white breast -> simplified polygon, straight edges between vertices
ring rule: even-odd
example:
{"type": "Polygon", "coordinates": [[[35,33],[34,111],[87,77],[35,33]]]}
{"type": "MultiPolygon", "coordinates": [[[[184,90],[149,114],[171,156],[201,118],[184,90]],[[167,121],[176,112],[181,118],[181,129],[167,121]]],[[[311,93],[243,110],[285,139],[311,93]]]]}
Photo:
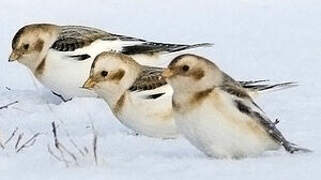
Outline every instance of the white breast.
{"type": "Polygon", "coordinates": [[[172,95],[172,88],[168,85],[149,91],[137,92],[127,92],[126,95],[124,107],[122,108],[121,112],[116,115],[121,122],[126,126],[131,129],[139,133],[147,136],[165,138],[173,138],[177,137],[177,132],[174,121],[172,111],[171,101],[172,95]],[[160,93],[165,92],[167,93],[156,99],[145,99],[146,95],[160,93]]]}
{"type": "Polygon", "coordinates": [[[265,133],[263,129],[258,128],[257,124],[247,116],[237,111],[233,106],[230,101],[223,96],[220,96],[220,102],[213,102],[213,99],[207,98],[201,105],[197,106],[189,111],[181,113],[174,113],[176,123],[178,131],[184,135],[192,144],[205,153],[210,156],[220,158],[240,158],[246,156],[254,156],[259,154],[266,150],[277,149],[279,146],[265,133]]]}

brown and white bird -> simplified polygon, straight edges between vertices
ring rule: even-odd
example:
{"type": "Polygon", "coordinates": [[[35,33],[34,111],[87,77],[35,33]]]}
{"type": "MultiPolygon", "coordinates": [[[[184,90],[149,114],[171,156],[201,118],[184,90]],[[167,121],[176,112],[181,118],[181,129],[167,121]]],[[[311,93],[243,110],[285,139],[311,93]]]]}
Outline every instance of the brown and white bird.
{"type": "MultiPolygon", "coordinates": [[[[103,52],[95,58],[91,69],[90,76],[83,87],[87,89],[92,89],[107,102],[112,111],[121,123],[140,134],[153,137],[166,138],[173,138],[177,137],[177,133],[172,112],[172,105],[171,103],[173,91],[161,75],[164,69],[162,68],[141,65],[132,58],[121,53],[109,52],[103,52]]],[[[244,86],[250,92],[256,92],[281,87],[287,87],[291,85],[291,83],[286,83],[274,85],[263,85],[253,81],[236,82],[226,78],[226,81],[230,81],[238,86],[244,86]]]]}
{"type": "Polygon", "coordinates": [[[154,65],[158,63],[163,55],[170,54],[193,48],[211,46],[211,44],[207,43],[188,45],[150,42],[145,40],[127,36],[110,33],[95,28],[80,26],[62,26],[51,24],[31,24],[23,27],[16,33],[12,41],[12,52],[8,61],[17,61],[29,68],[34,75],[43,85],[52,90],[55,94],[60,96],[64,101],[75,96],[94,96],[89,91],[80,88],[89,75],[91,65],[95,57],[100,53],[104,51],[116,51],[134,57],[136,61],[143,64],[154,65]]]}
{"type": "Polygon", "coordinates": [[[174,92],[172,101],[174,117],[178,132],[183,134],[190,143],[210,157],[221,158],[239,158],[258,155],[267,150],[276,150],[283,146],[285,150],[291,153],[298,151],[310,151],[307,149],[301,148],[288,141],[276,127],[277,122],[272,122],[252,99],[244,88],[238,86],[232,78],[222,71],[212,62],[202,57],[194,55],[187,54],[176,57],[168,66],[163,75],[172,87],[174,92]]]}
{"type": "Polygon", "coordinates": [[[166,82],[161,76],[162,68],[143,66],[130,57],[119,53],[107,52],[103,52],[95,58],[90,72],[90,76],[83,86],[83,88],[92,89],[101,97],[106,101],[113,113],[119,120],[122,124],[140,134],[152,137],[165,138],[174,138],[178,136],[172,115],[171,100],[172,91],[169,87],[166,82]]]}

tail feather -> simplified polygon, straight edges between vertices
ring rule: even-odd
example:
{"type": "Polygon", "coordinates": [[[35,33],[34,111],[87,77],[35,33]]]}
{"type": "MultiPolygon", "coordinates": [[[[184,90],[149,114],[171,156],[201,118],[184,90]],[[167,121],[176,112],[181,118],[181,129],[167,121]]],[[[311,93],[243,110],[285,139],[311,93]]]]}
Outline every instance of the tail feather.
{"type": "Polygon", "coordinates": [[[301,152],[306,153],[313,152],[312,150],[305,148],[300,147],[297,145],[293,143],[287,142],[283,144],[284,147],[287,152],[292,153],[301,152]]]}
{"type": "Polygon", "coordinates": [[[169,52],[174,52],[181,51],[185,50],[190,49],[201,47],[210,47],[214,45],[215,44],[209,43],[199,43],[201,44],[185,45],[175,45],[171,47],[170,45],[169,48],[166,50],[169,52]]]}
{"type": "Polygon", "coordinates": [[[298,86],[298,83],[296,82],[288,82],[273,84],[267,84],[262,82],[267,82],[270,80],[258,80],[256,81],[241,81],[240,84],[245,88],[254,91],[258,91],[275,90],[281,90],[298,86]]]}

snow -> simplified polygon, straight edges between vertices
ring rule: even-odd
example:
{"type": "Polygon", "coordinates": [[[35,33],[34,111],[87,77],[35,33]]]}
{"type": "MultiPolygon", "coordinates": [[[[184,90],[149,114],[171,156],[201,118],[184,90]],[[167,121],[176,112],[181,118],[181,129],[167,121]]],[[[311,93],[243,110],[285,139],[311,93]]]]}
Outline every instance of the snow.
{"type": "Polygon", "coordinates": [[[17,133],[4,149],[0,149],[0,180],[23,179],[127,179],[221,179],[319,179],[321,175],[321,140],[320,126],[321,76],[320,70],[321,44],[321,0],[315,0],[238,0],[207,0],[201,1],[171,0],[155,1],[143,0],[137,1],[115,0],[68,1],[16,0],[0,0],[0,46],[1,50],[0,73],[0,106],[16,101],[20,102],[0,111],[0,137],[2,144],[18,126],[17,133]],[[34,22],[48,22],[60,24],[79,24],[97,27],[111,32],[129,35],[162,42],[196,43],[207,42],[216,43],[213,48],[198,49],[194,52],[213,59],[222,69],[237,79],[270,79],[277,82],[286,81],[299,81],[299,87],[277,92],[267,93],[257,100],[270,117],[280,119],[278,126],[288,139],[302,146],[312,149],[314,153],[291,155],[282,150],[275,152],[268,152],[259,157],[240,160],[223,160],[209,159],[182,138],[174,140],[163,140],[134,135],[131,131],[122,126],[113,116],[107,106],[102,100],[90,98],[76,98],[69,102],[62,103],[47,90],[37,83],[27,69],[20,64],[7,62],[11,47],[11,40],[14,34],[21,26],[34,22]],[[64,163],[57,160],[47,151],[48,144],[56,154],[60,154],[55,148],[51,124],[55,120],[59,141],[77,157],[78,166],[66,155],[71,162],[68,169],[64,163]],[[18,148],[36,133],[41,133],[34,144],[17,153],[14,146],[20,133],[24,134],[18,148]],[[97,152],[98,165],[95,165],[92,146],[95,133],[98,137],[97,152]],[[88,147],[89,153],[83,157],[71,143],[72,138],[79,148],[88,147]]]}

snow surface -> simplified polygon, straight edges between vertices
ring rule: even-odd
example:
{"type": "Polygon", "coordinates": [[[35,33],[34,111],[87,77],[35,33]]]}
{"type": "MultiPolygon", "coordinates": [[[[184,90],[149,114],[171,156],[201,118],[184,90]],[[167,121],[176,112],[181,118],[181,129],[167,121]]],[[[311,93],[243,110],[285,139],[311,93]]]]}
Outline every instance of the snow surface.
{"type": "Polygon", "coordinates": [[[27,179],[37,180],[42,179],[141,179],[256,179],[321,179],[321,135],[320,131],[321,73],[321,0],[206,0],[198,1],[176,0],[165,0],[159,1],[141,0],[137,1],[119,0],[108,1],[100,0],[81,1],[77,0],[64,1],[22,0],[0,0],[0,7],[0,58],[0,106],[16,101],[20,102],[0,111],[0,138],[2,143],[6,141],[15,128],[19,128],[14,138],[7,143],[4,150],[0,149],[0,180],[27,179]],[[116,33],[125,34],[161,42],[199,43],[204,42],[212,42],[216,44],[213,48],[199,49],[195,52],[212,59],[224,70],[237,79],[270,79],[274,81],[298,81],[300,86],[289,90],[270,93],[259,98],[258,102],[271,118],[279,118],[281,122],[278,126],[288,139],[302,146],[313,149],[314,153],[291,155],[282,150],[275,152],[269,152],[259,157],[240,160],[221,160],[209,159],[182,138],[175,140],[162,140],[133,135],[131,131],[122,126],[112,115],[103,100],[87,98],[76,98],[69,102],[62,103],[34,80],[29,71],[20,64],[6,62],[11,49],[11,40],[14,34],[22,25],[34,22],[50,22],[60,24],[79,24],[97,27],[116,33]],[[55,149],[51,125],[52,121],[56,122],[59,140],[77,159],[78,165],[65,153],[66,158],[69,162],[69,168],[62,162],[55,159],[47,150],[48,145],[56,155],[60,153],[55,149]],[[16,153],[15,146],[18,136],[23,133],[18,148],[36,133],[41,133],[34,144],[16,153]],[[95,165],[92,145],[94,134],[98,136],[97,152],[98,166],[95,165]],[[89,152],[83,157],[71,143],[71,138],[81,150],[86,146],[89,152]],[[91,128],[93,123],[95,130],[91,128]]]}

